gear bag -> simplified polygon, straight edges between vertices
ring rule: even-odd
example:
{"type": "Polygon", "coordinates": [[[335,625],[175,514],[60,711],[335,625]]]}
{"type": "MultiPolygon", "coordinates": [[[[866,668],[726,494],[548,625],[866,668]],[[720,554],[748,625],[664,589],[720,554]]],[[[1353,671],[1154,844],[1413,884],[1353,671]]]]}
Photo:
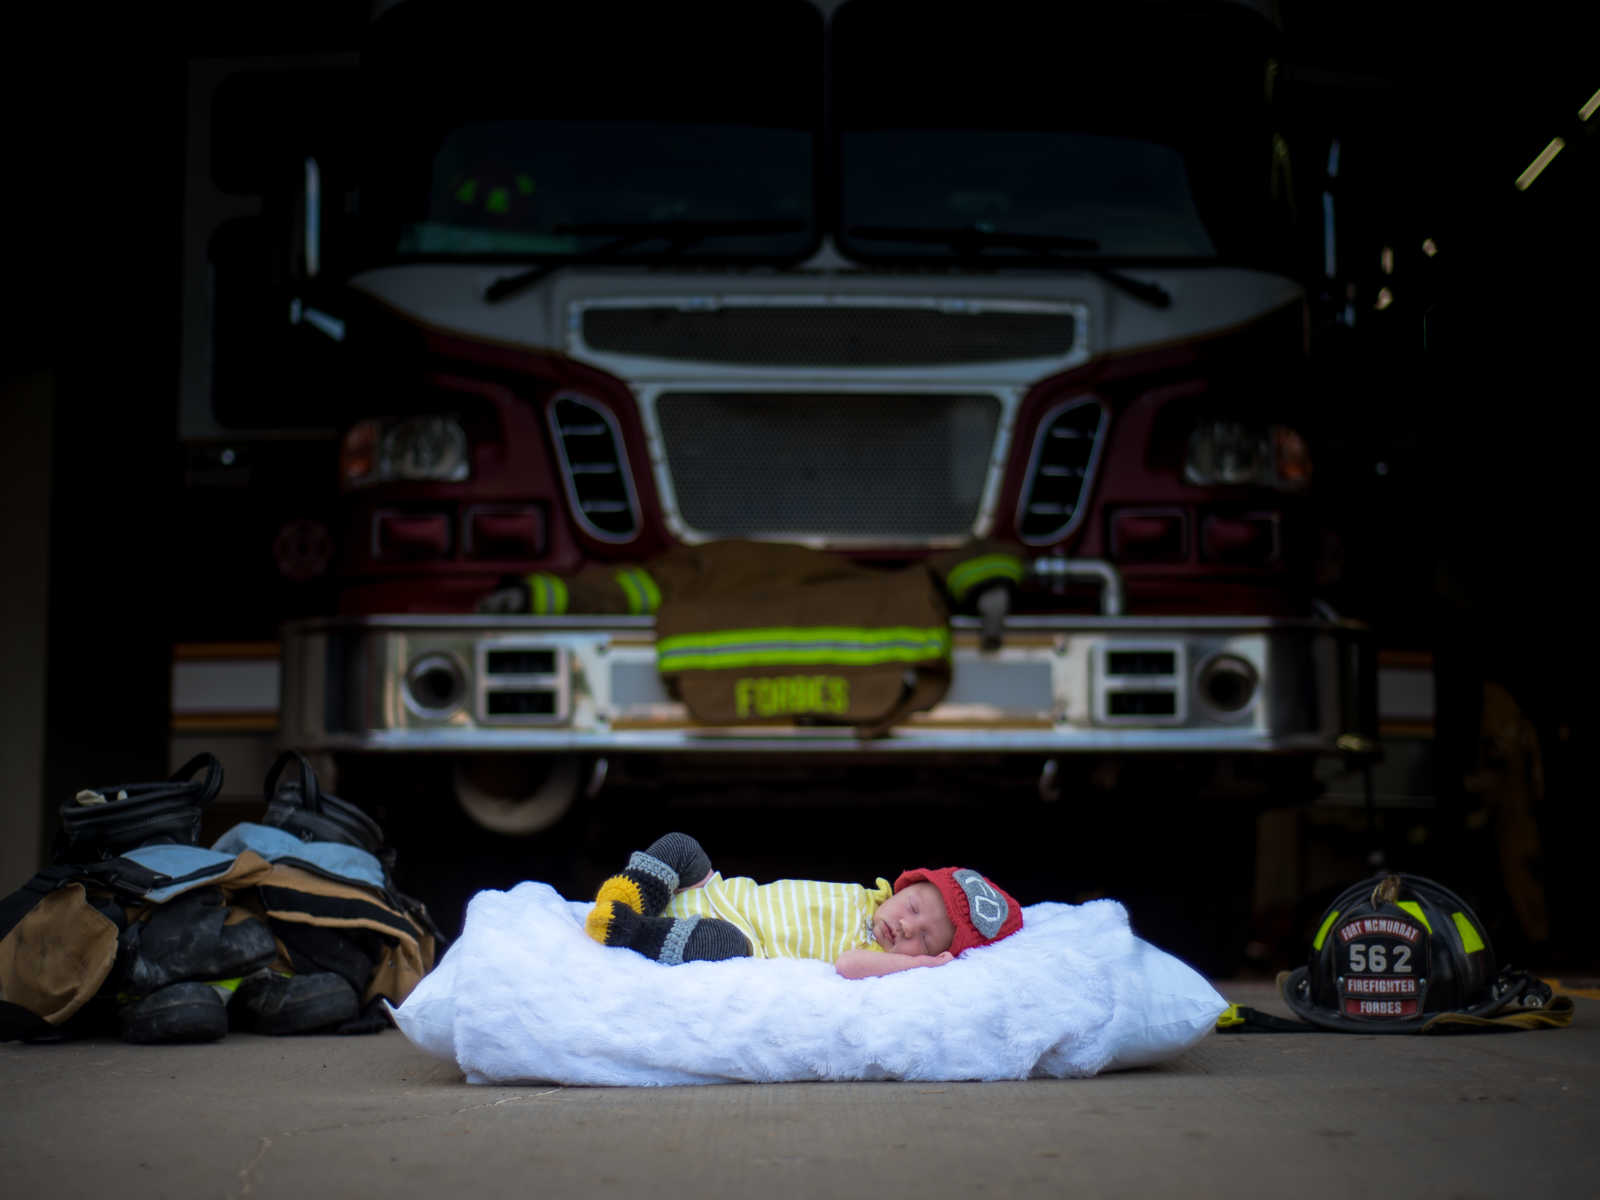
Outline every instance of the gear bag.
{"type": "Polygon", "coordinates": [[[1221,1032],[1309,1032],[1321,1030],[1369,1034],[1457,1032],[1470,1029],[1518,1029],[1565,1026],[1572,1020],[1573,1004],[1530,973],[1498,966],[1487,932],[1469,905],[1453,892],[1432,880],[1405,873],[1369,878],[1345,890],[1328,906],[1314,938],[1307,965],[1279,975],[1277,982],[1282,999],[1301,1020],[1293,1022],[1235,1004],[1217,1020],[1221,1032]]]}

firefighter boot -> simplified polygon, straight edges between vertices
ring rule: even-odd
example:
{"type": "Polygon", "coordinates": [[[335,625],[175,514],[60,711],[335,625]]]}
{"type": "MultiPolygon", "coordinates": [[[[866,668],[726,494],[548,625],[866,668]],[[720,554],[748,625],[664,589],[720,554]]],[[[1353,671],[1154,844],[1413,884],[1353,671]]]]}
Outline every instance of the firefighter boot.
{"type": "Polygon", "coordinates": [[[273,961],[278,949],[267,924],[254,917],[228,922],[230,912],[220,888],[206,887],[187,892],[153,908],[145,920],[132,922],[120,937],[118,992],[143,997],[177,982],[219,980],[243,976],[273,961]]]}
{"type": "Polygon", "coordinates": [[[332,1031],[357,1017],[360,1006],[357,994],[346,979],[334,972],[289,975],[267,968],[254,973],[240,981],[229,1006],[228,1021],[235,1029],[275,1036],[332,1031]]]}
{"type": "Polygon", "coordinates": [[[197,845],[203,810],[221,790],[223,775],[220,762],[211,753],[196,755],[165,782],[135,783],[85,789],[59,808],[61,822],[54,855],[57,862],[78,864],[109,860],[140,846],[160,844],[197,845]]]}
{"type": "Polygon", "coordinates": [[[137,1044],[160,1044],[216,1041],[227,1033],[229,1024],[226,1004],[216,988],[207,982],[186,981],[170,984],[142,997],[123,1004],[117,1009],[117,1022],[120,1035],[124,1041],[137,1044]]]}

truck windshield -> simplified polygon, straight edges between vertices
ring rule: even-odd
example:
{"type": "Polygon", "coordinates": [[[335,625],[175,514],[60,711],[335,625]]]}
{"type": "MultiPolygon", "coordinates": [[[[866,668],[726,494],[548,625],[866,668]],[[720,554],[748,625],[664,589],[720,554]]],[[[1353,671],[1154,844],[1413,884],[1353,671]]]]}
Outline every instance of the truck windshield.
{"type": "Polygon", "coordinates": [[[848,0],[831,20],[833,119],[837,128],[839,241],[846,253],[861,259],[979,260],[998,264],[1059,263],[1063,255],[1098,261],[1260,261],[1273,256],[1272,237],[1283,222],[1271,192],[1274,143],[1269,100],[1271,28],[1244,4],[1147,4],[1048,7],[989,0],[977,21],[971,4],[924,0],[913,19],[899,3],[848,0]],[[913,235],[920,231],[972,230],[971,239],[913,235]],[[1042,239],[1060,239],[1052,253],[1041,254],[1042,239]]]}
{"type": "Polygon", "coordinates": [[[822,15],[807,0],[702,0],[694,5],[508,5],[487,0],[406,0],[375,21],[362,55],[370,106],[360,188],[368,259],[447,258],[540,262],[599,254],[618,262],[673,260],[780,261],[803,257],[819,241],[815,214],[824,93],[822,15]],[[639,227],[657,223],[667,230],[662,238],[636,236],[639,227]],[[630,230],[625,242],[617,243],[616,227],[630,230]]]}
{"type": "Polygon", "coordinates": [[[1041,6],[1016,0],[986,0],[978,18],[971,0],[847,0],[836,7],[802,0],[703,0],[695,6],[494,6],[486,0],[406,0],[379,20],[363,61],[373,119],[360,196],[369,259],[453,258],[554,264],[604,253],[608,262],[715,261],[782,264],[804,259],[830,225],[844,254],[862,260],[1059,265],[1064,255],[1103,263],[1236,262],[1261,266],[1281,251],[1288,194],[1275,170],[1270,98],[1272,28],[1244,3],[1126,1],[1104,6],[1041,6]],[[667,232],[615,244],[604,228],[653,224],[667,232]],[[1038,238],[1077,240],[1085,246],[1042,253],[1038,238]],[[972,230],[976,238],[931,236],[946,230],[972,230]],[[465,21],[461,6],[493,14],[465,21]]]}
{"type": "Polygon", "coordinates": [[[432,157],[425,205],[416,218],[399,226],[395,249],[402,256],[562,257],[585,254],[615,236],[606,226],[662,224],[662,239],[638,238],[627,256],[661,254],[682,223],[726,224],[726,232],[712,231],[677,253],[683,257],[791,257],[804,252],[811,240],[813,138],[810,131],[694,122],[546,120],[468,122],[448,132],[432,157]],[[793,228],[777,233],[780,221],[793,228]]]}
{"type": "MultiPolygon", "coordinates": [[[[1195,204],[1182,154],[1174,147],[1136,139],[1070,131],[894,128],[844,131],[840,140],[842,226],[846,240],[871,254],[928,254],[929,239],[895,236],[919,228],[969,228],[979,233],[1079,237],[1086,250],[1113,257],[1214,257],[1218,251],[1195,204]]],[[[1019,237],[1012,246],[995,237],[982,247],[988,256],[1037,256],[1038,250],[1019,237]]],[[[952,244],[939,249],[938,253],[960,253],[964,247],[952,244]]]]}

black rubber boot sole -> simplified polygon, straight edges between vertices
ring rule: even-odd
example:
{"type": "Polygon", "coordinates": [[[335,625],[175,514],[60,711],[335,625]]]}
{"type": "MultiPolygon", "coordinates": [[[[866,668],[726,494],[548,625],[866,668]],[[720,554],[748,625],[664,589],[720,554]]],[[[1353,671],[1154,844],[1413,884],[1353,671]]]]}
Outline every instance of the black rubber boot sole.
{"type": "Polygon", "coordinates": [[[227,1006],[214,988],[205,982],[180,982],[160,989],[138,1000],[129,1002],[118,1010],[118,1028],[123,1041],[139,1044],[156,1044],[217,1041],[227,1033],[229,1026],[227,1006]]]}
{"type": "Polygon", "coordinates": [[[240,981],[230,1007],[230,1019],[234,1028],[274,1036],[301,1034],[325,1031],[355,1018],[361,1008],[356,992],[344,978],[331,972],[284,976],[266,969],[240,981]]]}

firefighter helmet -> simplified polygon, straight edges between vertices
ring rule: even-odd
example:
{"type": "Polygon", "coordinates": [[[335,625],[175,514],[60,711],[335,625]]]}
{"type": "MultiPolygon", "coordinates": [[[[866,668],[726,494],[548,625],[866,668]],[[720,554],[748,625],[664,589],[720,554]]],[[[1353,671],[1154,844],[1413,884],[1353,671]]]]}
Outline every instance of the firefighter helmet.
{"type": "Polygon", "coordinates": [[[1368,1033],[1414,1033],[1443,1013],[1485,1018],[1523,993],[1528,977],[1500,973],[1487,932],[1469,905],[1450,890],[1431,880],[1406,873],[1373,877],[1344,890],[1327,909],[1314,938],[1308,965],[1280,977],[1282,998],[1301,1018],[1327,1029],[1368,1033]]]}

